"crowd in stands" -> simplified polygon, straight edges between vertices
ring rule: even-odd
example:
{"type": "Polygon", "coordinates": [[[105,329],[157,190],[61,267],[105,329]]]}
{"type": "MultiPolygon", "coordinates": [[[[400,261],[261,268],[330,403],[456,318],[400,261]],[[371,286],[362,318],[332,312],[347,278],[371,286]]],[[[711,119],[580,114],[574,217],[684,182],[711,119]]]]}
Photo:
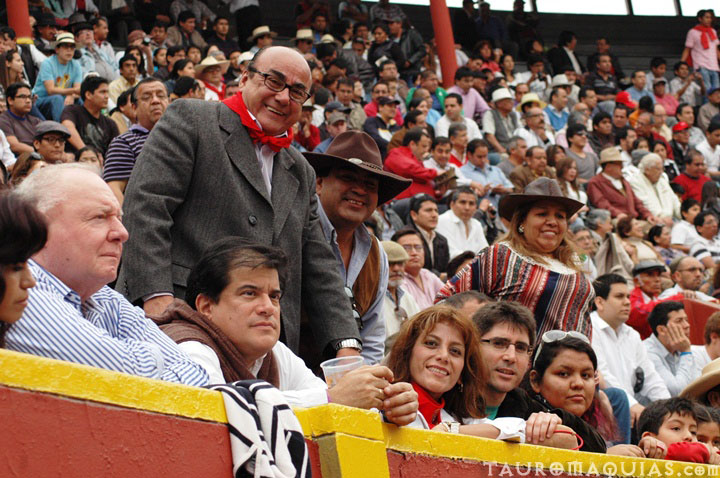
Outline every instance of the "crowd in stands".
{"type": "Polygon", "coordinates": [[[290,405],[302,407],[333,403],[381,411],[384,420],[399,425],[602,453],[720,464],[720,311],[710,315],[703,330],[705,345],[691,345],[691,324],[682,301],[694,300],[720,310],[720,90],[719,43],[714,10],[701,10],[675,65],[654,57],[646,71],[625,72],[607,37],[597,39],[597,50],[584,61],[575,52],[577,34],[565,30],[548,50],[539,34],[539,18],[517,1],[507,18],[469,0],[452,13],[458,68],[445,90],[433,41],[419,34],[399,5],[346,0],[334,11],[320,0],[300,0],[295,7],[296,35],[284,41],[262,19],[258,0],[228,0],[230,16],[212,10],[200,0],[133,1],[106,12],[90,1],[57,4],[45,0],[30,2],[35,43],[18,43],[14,29],[0,26],[0,168],[0,272],[0,346],[21,352],[195,386],[259,378],[278,388],[290,405]],[[318,375],[323,360],[360,355],[365,364],[329,387],[318,375]]]}

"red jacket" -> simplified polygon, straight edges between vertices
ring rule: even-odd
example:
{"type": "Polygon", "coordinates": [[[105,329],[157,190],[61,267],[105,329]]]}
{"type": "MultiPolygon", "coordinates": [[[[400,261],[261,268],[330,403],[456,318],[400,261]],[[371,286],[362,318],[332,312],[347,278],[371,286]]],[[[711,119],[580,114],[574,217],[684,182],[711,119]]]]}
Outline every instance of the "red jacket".
{"type": "Polygon", "coordinates": [[[662,300],[652,300],[646,303],[642,291],[639,287],[635,287],[630,295],[631,307],[630,315],[626,324],[635,329],[641,336],[643,340],[652,334],[652,330],[647,320],[650,313],[658,303],[666,301],[679,301],[684,299],[684,294],[677,294],[662,300]]]}
{"type": "Polygon", "coordinates": [[[587,190],[588,198],[593,205],[598,208],[609,210],[613,218],[621,214],[626,214],[633,218],[637,218],[644,219],[651,214],[642,202],[635,195],[630,185],[625,179],[621,179],[624,188],[625,194],[616,189],[608,179],[600,173],[591,179],[588,183],[587,190]]]}
{"type": "Polygon", "coordinates": [[[682,197],[683,200],[690,198],[696,199],[699,203],[702,200],[701,195],[702,187],[706,181],[710,181],[710,177],[703,175],[697,178],[693,178],[685,173],[683,173],[674,178],[672,182],[678,184],[684,188],[685,192],[682,197]]]}
{"type": "Polygon", "coordinates": [[[415,157],[409,147],[404,146],[392,149],[385,160],[384,169],[388,171],[412,180],[413,181],[410,187],[394,198],[397,199],[409,198],[419,193],[425,193],[435,197],[434,185],[432,180],[439,174],[435,169],[424,167],[423,163],[415,157]]]}

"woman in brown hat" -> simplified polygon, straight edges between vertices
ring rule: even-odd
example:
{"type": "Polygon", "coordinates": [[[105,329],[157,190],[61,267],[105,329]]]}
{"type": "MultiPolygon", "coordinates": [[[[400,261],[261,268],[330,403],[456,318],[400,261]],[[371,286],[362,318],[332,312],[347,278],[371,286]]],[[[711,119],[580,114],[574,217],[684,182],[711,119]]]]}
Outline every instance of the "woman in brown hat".
{"type": "Polygon", "coordinates": [[[510,223],[509,232],[495,244],[481,251],[472,263],[450,280],[437,295],[443,298],[467,290],[478,290],[498,300],[516,301],[528,307],[535,315],[538,336],[551,329],[576,330],[590,337],[591,323],[589,319],[589,308],[594,295],[591,284],[581,271],[578,258],[568,235],[568,219],[584,205],[580,202],[563,196],[559,186],[555,180],[543,177],[529,184],[523,194],[509,194],[499,201],[499,214],[510,223]]]}

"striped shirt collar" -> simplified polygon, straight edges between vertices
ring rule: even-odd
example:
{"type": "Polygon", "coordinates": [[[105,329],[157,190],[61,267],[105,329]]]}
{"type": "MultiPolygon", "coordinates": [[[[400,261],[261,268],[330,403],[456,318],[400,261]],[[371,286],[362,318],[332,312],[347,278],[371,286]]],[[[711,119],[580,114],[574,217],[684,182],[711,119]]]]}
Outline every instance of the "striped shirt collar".
{"type": "MultiPolygon", "coordinates": [[[[72,304],[80,311],[84,305],[79,294],[68,286],[58,278],[40,265],[35,261],[31,259],[28,262],[29,267],[34,277],[38,283],[43,283],[53,288],[62,296],[65,301],[72,304]]],[[[96,305],[91,296],[85,303],[86,307],[92,308],[96,305]]]]}

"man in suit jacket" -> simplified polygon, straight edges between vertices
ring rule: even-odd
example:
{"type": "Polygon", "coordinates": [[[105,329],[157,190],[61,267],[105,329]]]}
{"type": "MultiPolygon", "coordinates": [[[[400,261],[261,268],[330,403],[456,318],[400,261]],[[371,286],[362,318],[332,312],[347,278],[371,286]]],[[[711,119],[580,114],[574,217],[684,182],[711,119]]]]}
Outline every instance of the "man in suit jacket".
{"type": "Polygon", "coordinates": [[[282,300],[282,338],[293,351],[299,350],[301,300],[318,348],[327,356],[357,354],[361,351],[358,329],[331,250],[318,221],[314,172],[305,159],[290,145],[292,125],[300,119],[301,105],[309,96],[311,77],[307,63],[298,52],[284,47],[272,47],[258,53],[241,78],[242,93],[222,102],[179,100],[171,104],[148,138],[127,186],[124,206],[126,227],[134,235],[125,249],[117,287],[133,302],[144,301],[145,312],[156,315],[163,312],[174,296],[184,297],[189,273],[205,249],[221,237],[234,236],[279,247],[288,255],[287,284],[282,300]]]}
{"type": "Polygon", "coordinates": [[[618,149],[612,147],[604,149],[601,153],[599,163],[602,168],[602,173],[595,176],[588,182],[587,193],[591,203],[598,208],[609,210],[613,218],[622,215],[627,215],[633,218],[644,219],[653,224],[658,221],[645,206],[635,195],[629,183],[623,178],[622,173],[623,160],[618,149]]]}
{"type": "Polygon", "coordinates": [[[561,74],[565,72],[567,66],[571,66],[577,75],[581,75],[585,72],[585,68],[580,62],[575,53],[575,48],[577,44],[577,37],[572,31],[562,31],[559,36],[557,46],[551,49],[548,53],[548,58],[551,63],[553,70],[553,75],[561,74]]]}
{"type": "Polygon", "coordinates": [[[410,218],[409,225],[421,233],[423,245],[425,253],[425,260],[424,267],[439,275],[446,270],[450,257],[448,241],[444,236],[436,231],[438,223],[439,212],[437,202],[433,197],[427,194],[420,194],[412,197],[410,203],[410,218]]]}
{"type": "Polygon", "coordinates": [[[516,191],[522,192],[528,184],[540,177],[556,178],[555,170],[547,165],[547,155],[545,149],[539,146],[532,146],[526,151],[525,164],[515,168],[510,175],[509,179],[513,184],[516,191]]]}

